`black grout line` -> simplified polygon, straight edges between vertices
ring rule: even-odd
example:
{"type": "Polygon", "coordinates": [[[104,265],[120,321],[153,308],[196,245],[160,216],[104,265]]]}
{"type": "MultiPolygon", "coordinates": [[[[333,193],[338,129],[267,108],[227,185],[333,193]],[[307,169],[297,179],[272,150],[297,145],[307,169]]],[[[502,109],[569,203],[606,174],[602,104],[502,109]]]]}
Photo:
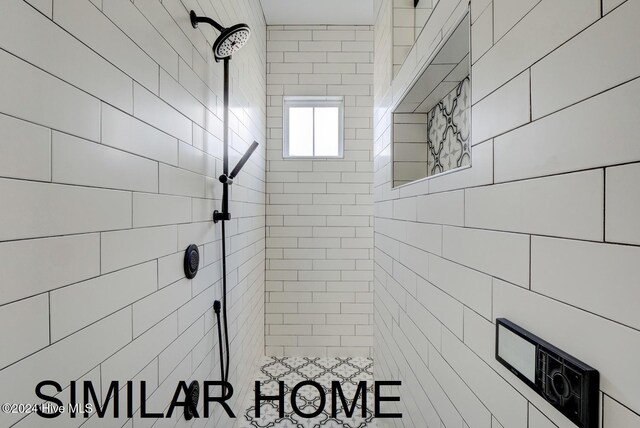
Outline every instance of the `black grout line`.
{"type": "Polygon", "coordinates": [[[528,251],[529,251],[528,258],[528,289],[531,290],[532,288],[532,246],[533,236],[530,235],[528,239],[529,248],[528,251]]]}
{"type": "Polygon", "coordinates": [[[494,278],[491,278],[491,318],[490,322],[494,323],[495,321],[494,303],[495,299],[495,289],[494,278]]]}
{"type": "MultiPolygon", "coordinates": [[[[495,15],[495,0],[491,0],[492,16],[492,35],[491,33],[492,44],[491,48],[486,51],[488,52],[494,46],[496,42],[495,37],[495,20],[496,22],[495,15]]],[[[513,25],[517,25],[517,23],[513,25]]]]}
{"type": "Polygon", "coordinates": [[[606,200],[607,202],[606,195],[606,184],[607,168],[603,168],[602,170],[603,178],[603,231],[602,242],[606,244],[606,230],[607,232],[606,223],[606,200]]]}
{"type": "Polygon", "coordinates": [[[532,94],[533,96],[532,87],[532,72],[531,68],[528,68],[529,86],[529,123],[533,121],[532,100],[532,94]]]}
{"type": "Polygon", "coordinates": [[[520,286],[511,282],[499,278],[495,278],[505,283],[519,288],[528,292],[549,300],[558,304],[566,306],[577,310],[580,312],[588,314],[593,316],[599,319],[603,319],[612,323],[618,326],[626,328],[636,332],[640,331],[639,327],[634,327],[623,323],[618,320],[613,319],[606,316],[575,305],[565,301],[556,299],[556,298],[543,294],[534,290],[527,290],[520,286]]]}
{"type": "Polygon", "coordinates": [[[637,411],[632,409],[606,393],[603,392],[603,402],[605,397],[606,398],[617,403],[617,404],[626,409],[630,412],[639,417],[640,417],[640,413],[637,411]]]}
{"type": "MultiPolygon", "coordinates": [[[[586,98],[578,100],[557,110],[553,111],[531,120],[530,122],[524,123],[508,130],[492,136],[492,137],[477,143],[473,147],[486,142],[491,139],[500,137],[511,132],[530,125],[576,106],[620,87],[640,79],[640,77],[637,76],[591,95],[586,98]]],[[[519,73],[517,76],[511,79],[491,94],[496,92],[505,86],[517,77],[518,77],[523,73],[519,73]]],[[[475,105],[476,105],[483,100],[479,100],[475,105]]]]}
{"type": "Polygon", "coordinates": [[[131,192],[131,227],[132,229],[135,228],[134,219],[134,192],[131,192]]]}
{"type": "MultiPolygon", "coordinates": [[[[415,223],[420,224],[427,224],[435,226],[442,226],[452,228],[458,228],[490,232],[494,232],[498,234],[506,234],[532,236],[553,239],[569,240],[578,242],[620,246],[638,248],[640,245],[636,244],[623,243],[619,242],[603,242],[598,239],[591,239],[572,237],[561,236],[519,231],[508,230],[492,229],[474,226],[449,224],[432,223],[424,222],[416,222],[414,221],[379,217],[378,218],[391,221],[415,223]]],[[[397,241],[395,237],[379,232],[374,232],[395,240],[397,241]]],[[[398,241],[404,244],[419,249],[420,248],[402,241],[398,241]]]]}
{"type": "Polygon", "coordinates": [[[47,292],[48,308],[48,317],[49,323],[48,327],[49,339],[49,345],[53,344],[52,343],[51,323],[51,293],[49,292],[47,292]]]}
{"type": "MultiPolygon", "coordinates": [[[[584,32],[588,30],[594,25],[599,22],[602,17],[600,17],[586,26],[586,27],[580,30],[565,41],[556,46],[550,51],[545,54],[540,58],[536,60],[531,64],[526,67],[531,68],[543,60],[557,50],[567,44],[575,38],[584,32]]],[[[486,98],[493,93],[500,89],[505,84],[501,84],[501,85],[493,90],[489,93],[484,96],[479,100],[476,103],[481,101],[486,98]]],[[[516,72],[516,75],[519,75],[523,70],[519,71],[521,72],[516,72]]],[[[528,11],[527,15],[531,12],[532,11],[528,11]]],[[[525,18],[523,17],[518,23],[525,18]]],[[[516,23],[512,29],[518,24],[516,23]]],[[[507,32],[503,37],[509,33],[507,32]]],[[[536,5],[534,8],[538,6],[536,5]]]]}
{"type": "MultiPolygon", "coordinates": [[[[98,52],[91,47],[87,45],[80,39],[56,22],[51,21],[60,29],[76,40],[96,55],[104,60],[124,75],[132,80],[132,92],[137,82],[142,88],[148,89],[145,85],[139,82],[125,71],[98,52]]],[[[98,100],[109,104],[94,94],[76,85],[25,59],[5,49],[0,48],[3,51],[36,68],[42,71],[46,74],[55,78],[85,93],[98,100]]],[[[120,31],[137,47],[147,54],[142,48],[123,31],[107,16],[102,12],[100,12],[108,21],[112,23],[114,27],[120,31]]],[[[180,114],[190,120],[184,113],[178,110],[172,105],[159,96],[159,87],[157,94],[150,91],[156,98],[163,101],[180,114]]],[[[160,83],[160,72],[165,69],[152,58],[148,57],[159,67],[158,74],[158,87],[160,83]]],[[[213,93],[213,90],[208,83],[204,81],[194,72],[195,76],[213,93]]],[[[180,58],[180,56],[170,43],[167,42],[171,48],[178,56],[180,58]]],[[[191,94],[183,85],[176,81],[182,87],[195,98],[195,95],[191,94]]],[[[203,104],[204,108],[210,111],[207,106],[203,104]]],[[[147,21],[148,21],[146,15],[142,14],[147,21]]],[[[210,112],[213,114],[217,116],[215,112],[210,112]]],[[[167,75],[171,75],[168,71],[167,75]]],[[[31,4],[30,6],[35,9],[31,4]]],[[[163,36],[159,33],[161,37],[163,36]]]]}
{"type": "Polygon", "coordinates": [[[600,427],[604,427],[605,415],[605,409],[604,405],[606,393],[599,391],[598,397],[599,401],[600,409],[600,419],[601,419],[600,423],[600,427]]]}
{"type": "MultiPolygon", "coordinates": [[[[101,276],[103,275],[102,270],[102,257],[103,253],[102,248],[102,238],[103,232],[101,231],[99,232],[98,233],[98,245],[99,243],[98,250],[98,275],[97,275],[91,278],[96,278],[101,276]]],[[[76,281],[75,284],[79,284],[85,280],[80,280],[82,281],[76,281]]],[[[59,288],[65,288],[63,287],[65,286],[61,287],[59,288]]],[[[74,284],[70,284],[68,285],[72,285],[74,284]]],[[[114,271],[117,272],[118,270],[114,271]]],[[[64,235],[67,236],[69,235],[64,235]]]]}
{"type": "MultiPolygon", "coordinates": [[[[151,259],[105,273],[100,273],[95,276],[87,278],[49,290],[1,304],[0,307],[28,299],[42,294],[47,293],[65,288],[76,285],[83,282],[99,278],[99,277],[112,274],[142,265],[158,259],[151,259]]],[[[87,235],[94,234],[99,234],[99,244],[100,248],[99,255],[99,270],[101,270],[101,252],[102,232],[93,232],[91,233],[86,233],[74,235],[63,235],[59,237],[87,235]]],[[[211,266],[220,260],[218,259],[205,266],[206,267],[211,266]]],[[[181,253],[181,251],[177,251],[166,256],[176,255],[181,253]]],[[[205,243],[208,244],[214,244],[219,242],[219,238],[218,240],[205,243]]],[[[250,261],[247,261],[237,267],[240,268],[250,261]]],[[[237,280],[241,281],[247,278],[249,274],[244,277],[237,280]]],[[[164,288],[175,283],[176,281],[161,288],[164,288]]],[[[153,226],[156,227],[167,227],[165,226],[153,226]]],[[[254,231],[259,229],[259,228],[251,230],[254,231]]],[[[48,239],[46,238],[37,238],[40,239],[48,239]]],[[[252,245],[256,242],[249,244],[252,245]]],[[[131,228],[126,230],[132,230],[131,228]]]]}
{"type": "MultiPolygon", "coordinates": [[[[584,308],[576,306],[572,304],[546,295],[538,292],[532,289],[528,289],[496,275],[484,272],[472,267],[463,264],[454,260],[448,259],[442,255],[434,254],[424,250],[420,249],[419,250],[438,257],[470,270],[480,273],[491,278],[496,279],[544,297],[556,302],[560,303],[609,321],[635,331],[640,331],[640,329],[623,323],[619,321],[594,312],[592,312],[584,308]]],[[[428,279],[430,278],[424,278],[410,268],[394,258],[383,250],[379,248],[378,249],[389,257],[413,272],[414,274],[428,282],[435,287],[439,288],[428,279]]],[[[400,242],[408,246],[412,246],[386,235],[380,234],[381,235],[398,242],[400,242]]],[[[388,272],[378,263],[373,262],[380,266],[386,274],[393,278],[392,273],[388,272]]],[[[557,239],[574,240],[572,239],[551,237],[557,239]]],[[[445,290],[440,290],[448,294],[445,290]]],[[[594,241],[595,243],[599,243],[599,241],[594,241]]]]}
{"type": "MultiPolygon", "coordinates": [[[[506,181],[501,181],[492,184],[503,185],[530,180],[552,177],[569,174],[596,170],[599,169],[616,167],[640,163],[640,161],[635,160],[606,165],[600,165],[596,167],[589,167],[575,170],[555,172],[543,175],[519,178],[506,181]]],[[[469,185],[466,187],[455,187],[443,190],[425,194],[417,195],[418,197],[422,196],[426,196],[458,191],[469,189],[475,189],[488,186],[493,183],[482,183],[480,184],[469,185]]],[[[374,204],[383,203],[401,199],[405,199],[410,197],[414,197],[415,195],[412,196],[398,197],[374,201],[374,204]]],[[[491,139],[475,145],[486,144],[491,141],[491,139]]],[[[387,182],[375,187],[377,188],[389,184],[389,182],[387,182]]],[[[390,217],[384,217],[376,216],[379,218],[384,218],[393,219],[390,217]]],[[[414,183],[409,183],[410,185],[414,183]]]]}
{"type": "Polygon", "coordinates": [[[50,164],[49,179],[49,183],[53,183],[53,130],[49,128],[48,130],[49,136],[49,146],[50,164]]]}
{"type": "Polygon", "coordinates": [[[536,0],[536,4],[525,14],[518,19],[498,40],[494,40],[494,44],[502,39],[516,27],[520,24],[520,22],[536,8],[541,1],[542,0],[536,0]]]}
{"type": "MultiPolygon", "coordinates": [[[[103,108],[104,104],[101,99],[99,103],[98,110],[99,110],[98,125],[98,143],[102,144],[103,140],[103,108]]],[[[132,99],[132,112],[133,110],[133,97],[132,99]]],[[[132,86],[132,90],[133,92],[133,88],[132,86]]]]}
{"type": "MultiPolygon", "coordinates": [[[[492,138],[490,141],[491,141],[491,183],[489,184],[496,184],[495,171],[495,139],[492,138]]],[[[468,188],[472,188],[475,186],[471,186],[468,188]]]]}

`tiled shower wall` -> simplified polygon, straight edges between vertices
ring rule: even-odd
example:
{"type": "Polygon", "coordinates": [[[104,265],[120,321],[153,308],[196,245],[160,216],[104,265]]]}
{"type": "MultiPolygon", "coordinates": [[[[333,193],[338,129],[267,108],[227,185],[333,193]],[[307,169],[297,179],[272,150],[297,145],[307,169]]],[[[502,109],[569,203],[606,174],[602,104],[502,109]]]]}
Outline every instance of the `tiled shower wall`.
{"type": "MultiPolygon", "coordinates": [[[[416,30],[415,26],[416,20],[414,4],[414,0],[392,0],[393,4],[393,38],[392,36],[393,51],[392,55],[393,59],[393,75],[395,76],[399,70],[414,42],[416,35],[416,30]]],[[[421,5],[425,3],[431,2],[431,0],[421,0],[421,5]]]]}
{"type": "MultiPolygon", "coordinates": [[[[393,0],[393,37],[391,41],[393,45],[393,69],[392,71],[394,76],[398,73],[415,40],[418,36],[431,12],[434,4],[438,0],[419,0],[416,6],[415,0],[393,0]]],[[[378,0],[373,3],[378,3],[378,0]]]]}
{"type": "MultiPolygon", "coordinates": [[[[221,295],[220,228],[210,221],[213,209],[220,206],[221,187],[215,178],[222,172],[222,65],[214,62],[210,48],[217,34],[209,27],[191,28],[187,12],[192,8],[229,25],[243,20],[254,30],[250,42],[232,61],[231,165],[254,139],[262,144],[233,186],[231,209],[234,218],[229,224],[229,307],[232,356],[230,379],[239,398],[263,351],[265,144],[265,21],[256,1],[130,0],[32,0],[6,0],[0,7],[0,268],[2,273],[0,299],[0,402],[33,404],[35,384],[49,378],[67,386],[71,380],[88,379],[104,394],[110,381],[146,380],[149,410],[165,411],[179,380],[218,379],[217,334],[211,306],[221,295]],[[200,246],[201,270],[194,280],[183,278],[183,252],[192,242],[200,246]]],[[[34,427],[42,423],[36,415],[1,414],[1,426],[34,427]]],[[[198,420],[194,426],[232,425],[218,410],[211,420],[198,420]]],[[[46,425],[73,427],[85,422],[84,418],[70,420],[67,413],[46,425]]],[[[121,418],[117,426],[148,426],[156,420],[121,418]]],[[[154,426],[187,425],[178,413],[154,426]]],[[[93,417],[84,426],[115,426],[113,420],[93,417]]]]}
{"type": "Polygon", "coordinates": [[[394,177],[394,183],[399,186],[428,176],[427,163],[429,148],[427,137],[427,113],[398,113],[393,115],[393,136],[395,143],[393,147],[394,177]]]}
{"type": "Polygon", "coordinates": [[[472,168],[395,189],[391,188],[391,110],[449,28],[466,12],[467,1],[440,0],[394,81],[377,76],[389,76],[393,66],[388,49],[393,20],[391,0],[380,0],[376,20],[374,140],[375,258],[375,359],[376,379],[402,379],[402,420],[386,420],[386,424],[411,427],[564,428],[575,426],[494,360],[494,319],[504,316],[600,370],[602,428],[640,427],[640,372],[637,368],[637,356],[640,352],[639,278],[640,240],[640,159],[639,128],[640,60],[639,1],[585,0],[552,1],[472,0],[472,168]]]}
{"type": "Polygon", "coordinates": [[[369,356],[372,345],[373,277],[372,134],[373,30],[370,26],[269,26],[267,30],[267,88],[268,98],[267,196],[266,349],[267,355],[352,355],[369,356]],[[344,159],[302,160],[282,159],[282,100],[286,95],[329,96],[344,96],[345,106],[344,159]]]}

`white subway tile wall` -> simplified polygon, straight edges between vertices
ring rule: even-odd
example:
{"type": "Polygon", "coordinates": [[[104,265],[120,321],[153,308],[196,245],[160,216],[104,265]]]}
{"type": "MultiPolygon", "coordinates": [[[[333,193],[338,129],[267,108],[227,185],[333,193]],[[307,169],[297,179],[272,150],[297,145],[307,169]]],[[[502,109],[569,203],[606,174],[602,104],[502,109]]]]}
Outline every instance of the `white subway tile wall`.
{"type": "Polygon", "coordinates": [[[472,168],[393,190],[392,183],[391,111],[445,34],[466,11],[466,1],[438,0],[424,28],[417,30],[418,40],[399,65],[393,53],[405,13],[397,10],[399,0],[376,1],[374,80],[374,262],[375,378],[402,380],[401,420],[378,420],[380,426],[412,427],[569,428],[571,423],[494,359],[495,318],[506,317],[600,370],[600,428],[632,427],[640,423],[640,392],[636,357],[640,347],[640,320],[637,315],[640,226],[637,219],[640,208],[640,153],[637,145],[640,84],[640,65],[636,54],[639,1],[626,1],[482,0],[471,0],[472,26],[472,102],[473,138],[472,168]]]}
{"type": "MultiPolygon", "coordinates": [[[[472,168],[392,189],[391,110],[447,32],[468,9],[466,0],[422,0],[416,12],[412,0],[375,0],[375,26],[266,26],[259,2],[252,0],[7,0],[0,15],[0,270],[3,274],[0,297],[0,402],[35,403],[34,385],[41,380],[91,380],[104,397],[112,380],[147,381],[148,410],[166,410],[179,380],[218,379],[217,328],[211,306],[221,295],[220,227],[209,220],[220,203],[222,156],[222,65],[215,62],[210,48],[218,33],[205,25],[192,29],[187,13],[192,8],[227,25],[245,21],[252,27],[252,39],[231,61],[231,165],[255,139],[261,145],[234,184],[228,228],[232,406],[240,411],[261,356],[373,356],[376,379],[400,379],[402,401],[396,405],[404,419],[376,421],[382,427],[570,428],[571,423],[494,359],[495,317],[506,317],[600,370],[600,428],[624,428],[640,425],[638,286],[640,190],[640,62],[637,57],[639,2],[634,0],[472,0],[472,168]],[[337,160],[283,160],[282,100],[287,95],[345,96],[345,157],[337,160]],[[182,271],[183,250],[193,242],[201,251],[200,273],[191,281],[182,271]]],[[[0,426],[39,427],[36,415],[0,414],[0,426]]],[[[61,416],[50,426],[109,426],[112,421],[61,416]]],[[[120,417],[116,425],[134,428],[154,425],[137,411],[133,418],[120,417]]],[[[200,419],[197,426],[234,426],[217,408],[210,420],[200,419]]],[[[176,414],[155,426],[187,426],[181,415],[176,414]]]]}
{"type": "Polygon", "coordinates": [[[267,151],[266,264],[265,327],[267,355],[338,356],[370,356],[373,343],[373,206],[372,202],[373,28],[368,26],[267,26],[267,91],[267,151]],[[283,125],[283,95],[300,95],[343,96],[345,103],[344,158],[337,160],[305,160],[283,159],[282,147],[283,125]]]}
{"type": "MultiPolygon", "coordinates": [[[[393,0],[393,31],[391,40],[393,47],[392,55],[393,61],[393,75],[396,75],[409,52],[415,40],[416,32],[420,30],[415,28],[416,18],[416,11],[414,8],[413,0],[393,0]]],[[[426,8],[430,6],[431,0],[424,0],[420,3],[424,3],[426,8]]]]}
{"type": "MultiPolygon", "coordinates": [[[[104,395],[111,381],[146,380],[149,410],[166,411],[179,380],[219,379],[219,357],[213,301],[221,298],[220,227],[211,221],[212,211],[220,206],[221,187],[216,178],[222,171],[222,64],[214,62],[211,46],[218,34],[206,25],[194,30],[189,23],[190,8],[228,25],[246,21],[252,28],[252,39],[231,61],[231,166],[254,139],[261,144],[236,181],[230,204],[233,218],[228,224],[229,274],[230,380],[235,389],[232,406],[245,404],[243,396],[253,388],[251,380],[264,351],[264,306],[266,155],[266,26],[260,4],[253,1],[89,0],[7,0],[0,14],[0,207],[0,332],[4,338],[0,351],[0,402],[35,403],[35,384],[49,378],[67,387],[72,380],[90,379],[104,395]],[[191,242],[200,246],[201,270],[194,280],[185,279],[182,253],[191,242]]],[[[120,420],[60,417],[48,426],[150,426],[154,419],[124,417],[122,399],[120,420]]],[[[36,415],[0,414],[0,426],[37,427],[42,423],[36,415]]],[[[216,408],[211,419],[202,419],[199,426],[233,426],[234,422],[216,408]]],[[[178,411],[163,423],[171,426],[186,424],[178,411]]]]}

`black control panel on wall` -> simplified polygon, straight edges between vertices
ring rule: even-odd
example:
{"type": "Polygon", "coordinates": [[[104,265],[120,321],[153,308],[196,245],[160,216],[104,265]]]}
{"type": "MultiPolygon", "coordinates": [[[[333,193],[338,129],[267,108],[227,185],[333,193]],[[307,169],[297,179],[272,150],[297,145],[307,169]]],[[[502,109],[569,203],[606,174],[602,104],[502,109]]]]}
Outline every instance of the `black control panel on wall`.
{"type": "Polygon", "coordinates": [[[194,278],[198,271],[200,259],[199,255],[199,251],[197,245],[193,244],[188,246],[185,252],[184,261],[184,268],[185,276],[190,279],[194,278]]]}
{"type": "Polygon", "coordinates": [[[496,323],[496,359],[580,428],[597,428],[599,407],[598,399],[599,389],[599,372],[586,364],[504,318],[497,318],[496,323]]]}

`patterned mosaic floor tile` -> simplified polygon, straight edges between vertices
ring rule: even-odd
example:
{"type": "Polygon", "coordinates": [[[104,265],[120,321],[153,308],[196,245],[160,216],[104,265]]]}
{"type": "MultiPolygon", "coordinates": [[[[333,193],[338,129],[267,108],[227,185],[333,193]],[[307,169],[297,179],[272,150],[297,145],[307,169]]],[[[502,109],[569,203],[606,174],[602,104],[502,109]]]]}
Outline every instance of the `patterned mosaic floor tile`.
{"type": "MultiPolygon", "coordinates": [[[[370,428],[376,427],[371,411],[367,409],[363,419],[360,401],[356,404],[356,410],[351,418],[345,415],[339,397],[337,400],[339,409],[335,418],[331,418],[331,381],[338,381],[349,405],[360,381],[367,381],[367,408],[373,405],[373,362],[371,358],[355,357],[338,358],[318,357],[264,357],[257,380],[261,380],[261,395],[274,395],[278,393],[279,386],[278,381],[285,381],[285,399],[286,403],[284,417],[280,417],[276,402],[262,402],[260,406],[261,417],[256,419],[252,393],[239,426],[245,428],[370,428]],[[303,381],[313,381],[323,386],[326,399],[324,409],[318,416],[311,418],[302,417],[295,413],[291,403],[291,391],[295,385],[303,381]]],[[[316,388],[308,385],[299,389],[296,402],[300,412],[309,414],[318,408],[321,398],[316,388]]]]}

